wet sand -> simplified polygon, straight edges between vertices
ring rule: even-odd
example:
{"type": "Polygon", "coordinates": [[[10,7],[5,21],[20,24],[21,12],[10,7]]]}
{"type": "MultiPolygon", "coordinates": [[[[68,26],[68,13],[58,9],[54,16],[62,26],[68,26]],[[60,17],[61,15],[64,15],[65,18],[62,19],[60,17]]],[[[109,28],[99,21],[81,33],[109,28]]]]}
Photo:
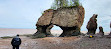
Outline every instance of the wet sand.
{"type": "MultiPolygon", "coordinates": [[[[111,38],[104,38],[106,37],[102,38],[89,38],[84,36],[80,36],[66,37],[50,37],[42,38],[32,39],[29,37],[24,36],[20,36],[21,40],[22,38],[22,43],[20,47],[20,49],[111,49],[111,38]]],[[[2,36],[10,35],[10,36],[13,35],[20,33],[18,34],[30,34],[28,33],[32,34],[36,32],[36,29],[31,31],[32,30],[27,30],[28,29],[25,30],[26,29],[19,30],[21,29],[14,29],[17,30],[13,32],[13,29],[5,29],[7,30],[3,29],[3,30],[6,30],[4,31],[1,31],[0,29],[0,35],[1,33],[2,32],[2,36]],[[28,31],[27,32],[23,32],[23,31],[27,31],[26,30],[28,31]],[[14,32],[19,32],[17,33],[14,32]],[[4,32],[6,33],[3,33],[4,32]],[[11,31],[11,34],[10,33],[11,31]]],[[[10,43],[12,39],[13,38],[8,38],[10,39],[0,39],[0,49],[12,49],[11,43],[10,43]]],[[[60,34],[60,30],[59,32],[58,30],[59,34],[53,34],[55,35],[59,35],[60,34]]],[[[57,32],[57,30],[54,31],[57,32]]],[[[55,32],[53,31],[52,31],[53,33],[55,32]]]]}
{"type": "MultiPolygon", "coordinates": [[[[18,34],[22,35],[29,34],[33,34],[38,30],[34,29],[10,29],[4,28],[0,28],[0,37],[7,36],[14,36],[18,34]]],[[[60,30],[51,30],[51,32],[54,36],[58,36],[64,31],[60,30]]],[[[105,35],[108,35],[109,33],[110,32],[105,32],[105,35]]],[[[86,33],[88,31],[82,31],[82,33],[86,33]]]]}
{"type": "MultiPolygon", "coordinates": [[[[0,28],[0,37],[7,36],[14,36],[18,34],[22,35],[29,34],[33,34],[38,30],[34,29],[10,29],[4,28],[0,28]]],[[[62,30],[51,30],[51,32],[53,35],[60,36],[57,34],[61,34],[62,32],[62,30]]]]}
{"type": "MultiPolygon", "coordinates": [[[[22,43],[20,47],[20,49],[111,49],[111,38],[90,38],[81,36],[79,37],[50,37],[42,38],[32,39],[28,37],[22,36],[19,37],[22,39],[22,43]]],[[[8,39],[0,39],[0,49],[12,49],[12,47],[10,43],[12,38],[8,39]]]]}

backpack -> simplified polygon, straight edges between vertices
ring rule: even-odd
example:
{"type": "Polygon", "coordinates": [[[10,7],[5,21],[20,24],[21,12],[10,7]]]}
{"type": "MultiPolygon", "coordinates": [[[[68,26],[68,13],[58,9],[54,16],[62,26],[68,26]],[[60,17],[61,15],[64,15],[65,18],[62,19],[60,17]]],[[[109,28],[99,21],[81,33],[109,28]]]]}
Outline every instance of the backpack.
{"type": "Polygon", "coordinates": [[[20,45],[21,43],[21,39],[19,38],[14,38],[12,44],[16,46],[20,45]]]}

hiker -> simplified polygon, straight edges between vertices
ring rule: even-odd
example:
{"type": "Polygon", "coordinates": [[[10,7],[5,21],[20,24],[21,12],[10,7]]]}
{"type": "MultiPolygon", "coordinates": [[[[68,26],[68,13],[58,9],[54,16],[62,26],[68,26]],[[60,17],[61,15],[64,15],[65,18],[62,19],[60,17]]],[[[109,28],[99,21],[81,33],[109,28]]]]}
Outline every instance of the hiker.
{"type": "Polygon", "coordinates": [[[16,37],[13,38],[11,42],[11,43],[13,47],[13,49],[16,49],[14,48],[19,49],[19,47],[21,43],[21,39],[20,39],[18,34],[17,33],[16,37]]]}

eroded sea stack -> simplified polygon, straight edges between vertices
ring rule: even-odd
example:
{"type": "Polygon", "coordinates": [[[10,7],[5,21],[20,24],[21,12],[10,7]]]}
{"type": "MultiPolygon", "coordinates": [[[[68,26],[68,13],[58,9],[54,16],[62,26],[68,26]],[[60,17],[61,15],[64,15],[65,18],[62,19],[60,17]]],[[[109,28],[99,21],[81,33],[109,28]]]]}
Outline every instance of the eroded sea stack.
{"type": "Polygon", "coordinates": [[[97,14],[93,14],[93,15],[88,22],[86,27],[88,30],[87,34],[90,34],[94,35],[96,31],[97,27],[97,19],[96,19],[98,15],[97,14]]]}
{"type": "Polygon", "coordinates": [[[49,9],[43,12],[45,13],[38,19],[37,25],[36,23],[37,29],[38,31],[33,35],[36,36],[37,36],[41,34],[46,37],[48,36],[52,36],[51,31],[50,33],[50,29],[54,26],[53,25],[59,26],[63,31],[63,33],[59,36],[63,37],[66,36],[70,36],[79,35],[80,33],[80,29],[82,25],[84,20],[84,16],[85,12],[83,7],[81,6],[76,6],[78,7],[72,6],[74,7],[66,7],[58,8],[57,10],[49,9]]]}
{"type": "Polygon", "coordinates": [[[101,25],[99,28],[99,33],[97,33],[97,37],[103,37],[104,35],[103,27],[101,25]]]}

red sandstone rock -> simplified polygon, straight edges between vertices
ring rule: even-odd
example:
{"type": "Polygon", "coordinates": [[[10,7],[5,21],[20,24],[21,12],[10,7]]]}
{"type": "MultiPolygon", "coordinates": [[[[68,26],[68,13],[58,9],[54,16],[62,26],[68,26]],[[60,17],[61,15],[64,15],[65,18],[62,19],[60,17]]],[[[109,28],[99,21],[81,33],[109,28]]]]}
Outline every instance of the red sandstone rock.
{"type": "Polygon", "coordinates": [[[88,23],[86,28],[88,29],[88,33],[86,34],[95,34],[97,27],[97,19],[96,19],[98,15],[97,14],[93,14],[93,15],[90,19],[88,23]]]}
{"type": "Polygon", "coordinates": [[[77,6],[79,7],[70,7],[66,8],[68,7],[64,8],[66,7],[62,8],[58,8],[58,9],[54,11],[53,18],[51,22],[52,23],[56,25],[58,25],[64,27],[75,27],[76,26],[80,28],[82,25],[84,20],[84,16],[85,12],[83,7],[81,6],[77,6]]]}
{"type": "Polygon", "coordinates": [[[33,35],[41,35],[41,34],[45,36],[52,36],[52,33],[51,35],[50,30],[53,26],[54,25],[59,26],[63,31],[63,33],[59,36],[63,37],[66,36],[70,36],[79,35],[80,33],[80,29],[82,25],[84,20],[84,16],[85,12],[83,7],[81,6],[77,6],[79,7],[65,7],[59,8],[56,10],[54,10],[50,9],[45,11],[43,15],[39,18],[37,24],[36,23],[37,29],[38,31],[33,35]]]}
{"type": "Polygon", "coordinates": [[[36,25],[41,25],[42,26],[51,24],[52,17],[53,13],[53,9],[49,9],[45,11],[44,12],[40,18],[38,20],[36,25]]]}

